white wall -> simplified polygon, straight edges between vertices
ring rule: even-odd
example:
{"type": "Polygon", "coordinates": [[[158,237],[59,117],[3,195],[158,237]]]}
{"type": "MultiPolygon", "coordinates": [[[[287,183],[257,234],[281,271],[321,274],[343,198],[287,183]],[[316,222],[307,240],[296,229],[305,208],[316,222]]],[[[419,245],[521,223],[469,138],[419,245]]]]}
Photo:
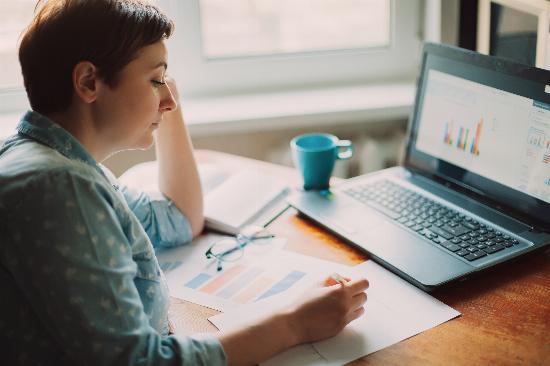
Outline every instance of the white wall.
{"type": "MultiPolygon", "coordinates": [[[[365,124],[357,123],[339,126],[336,122],[332,127],[314,128],[299,128],[293,129],[257,131],[248,133],[225,133],[221,135],[215,135],[192,137],[193,144],[196,149],[207,149],[225,152],[286,165],[292,165],[289,153],[289,143],[292,137],[302,133],[313,132],[326,132],[336,134],[339,138],[353,140],[355,147],[355,155],[349,163],[339,162],[336,168],[335,174],[344,177],[378,169],[399,163],[399,158],[402,152],[402,142],[406,125],[406,120],[394,120],[396,121],[370,122],[365,124]]],[[[154,148],[146,151],[131,151],[119,153],[103,163],[108,167],[118,176],[130,167],[138,163],[155,159],[154,148]]]]}

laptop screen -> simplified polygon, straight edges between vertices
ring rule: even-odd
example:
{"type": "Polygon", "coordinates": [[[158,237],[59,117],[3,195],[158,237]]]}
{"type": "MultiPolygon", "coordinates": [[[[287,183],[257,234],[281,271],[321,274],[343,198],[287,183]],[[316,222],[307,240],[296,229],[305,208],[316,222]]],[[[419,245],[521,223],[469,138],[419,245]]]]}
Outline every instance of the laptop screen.
{"type": "Polygon", "coordinates": [[[420,118],[416,143],[416,149],[485,177],[550,203],[550,105],[515,94],[434,70],[428,70],[428,78],[420,118]]]}
{"type": "Polygon", "coordinates": [[[427,45],[413,121],[407,160],[412,166],[456,183],[488,198],[519,209],[529,215],[550,210],[550,85],[550,72],[519,65],[502,60],[455,48],[427,45]]]}

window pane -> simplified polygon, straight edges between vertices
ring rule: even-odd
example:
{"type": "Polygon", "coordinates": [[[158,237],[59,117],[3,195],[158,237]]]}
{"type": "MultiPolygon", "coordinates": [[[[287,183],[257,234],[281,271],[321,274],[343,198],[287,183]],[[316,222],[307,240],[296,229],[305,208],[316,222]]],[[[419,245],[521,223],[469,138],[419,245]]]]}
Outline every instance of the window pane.
{"type": "Polygon", "coordinates": [[[204,55],[208,58],[248,56],[285,53],[292,53],[325,50],[351,49],[388,46],[390,42],[390,0],[211,0],[200,0],[203,48],[204,55]]]}
{"type": "Polygon", "coordinates": [[[490,44],[490,54],[510,59],[528,65],[535,66],[536,56],[537,30],[538,21],[536,16],[508,7],[499,4],[491,3],[491,21],[490,44]]]}
{"type": "Polygon", "coordinates": [[[23,83],[17,55],[17,49],[19,37],[32,18],[36,1],[34,0],[2,0],[0,3],[0,89],[15,87],[23,87],[23,83]]]}

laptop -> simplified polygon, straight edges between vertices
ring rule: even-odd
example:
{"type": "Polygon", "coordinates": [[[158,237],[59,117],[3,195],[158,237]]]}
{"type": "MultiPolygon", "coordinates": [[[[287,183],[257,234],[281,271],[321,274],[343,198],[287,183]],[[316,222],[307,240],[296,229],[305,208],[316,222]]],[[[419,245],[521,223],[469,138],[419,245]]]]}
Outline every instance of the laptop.
{"type": "Polygon", "coordinates": [[[450,46],[429,43],[424,46],[422,63],[414,108],[408,125],[407,144],[403,165],[349,179],[325,192],[313,191],[296,191],[288,198],[288,202],[300,212],[368,253],[372,259],[423,290],[430,291],[455,282],[468,279],[487,269],[549,246],[550,242],[550,71],[540,69],[450,46]]]}

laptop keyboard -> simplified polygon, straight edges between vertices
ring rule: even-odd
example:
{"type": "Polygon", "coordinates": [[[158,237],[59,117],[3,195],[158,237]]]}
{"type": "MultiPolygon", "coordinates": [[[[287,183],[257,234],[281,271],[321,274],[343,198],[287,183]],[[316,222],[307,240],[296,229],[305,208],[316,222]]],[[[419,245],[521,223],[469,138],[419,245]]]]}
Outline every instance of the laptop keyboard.
{"type": "Polygon", "coordinates": [[[497,229],[478,222],[474,218],[460,213],[420,194],[387,180],[382,180],[360,186],[356,186],[344,191],[349,195],[357,200],[370,206],[381,212],[407,228],[423,236],[447,250],[469,261],[474,261],[520,244],[518,240],[513,238],[497,229]]]}

